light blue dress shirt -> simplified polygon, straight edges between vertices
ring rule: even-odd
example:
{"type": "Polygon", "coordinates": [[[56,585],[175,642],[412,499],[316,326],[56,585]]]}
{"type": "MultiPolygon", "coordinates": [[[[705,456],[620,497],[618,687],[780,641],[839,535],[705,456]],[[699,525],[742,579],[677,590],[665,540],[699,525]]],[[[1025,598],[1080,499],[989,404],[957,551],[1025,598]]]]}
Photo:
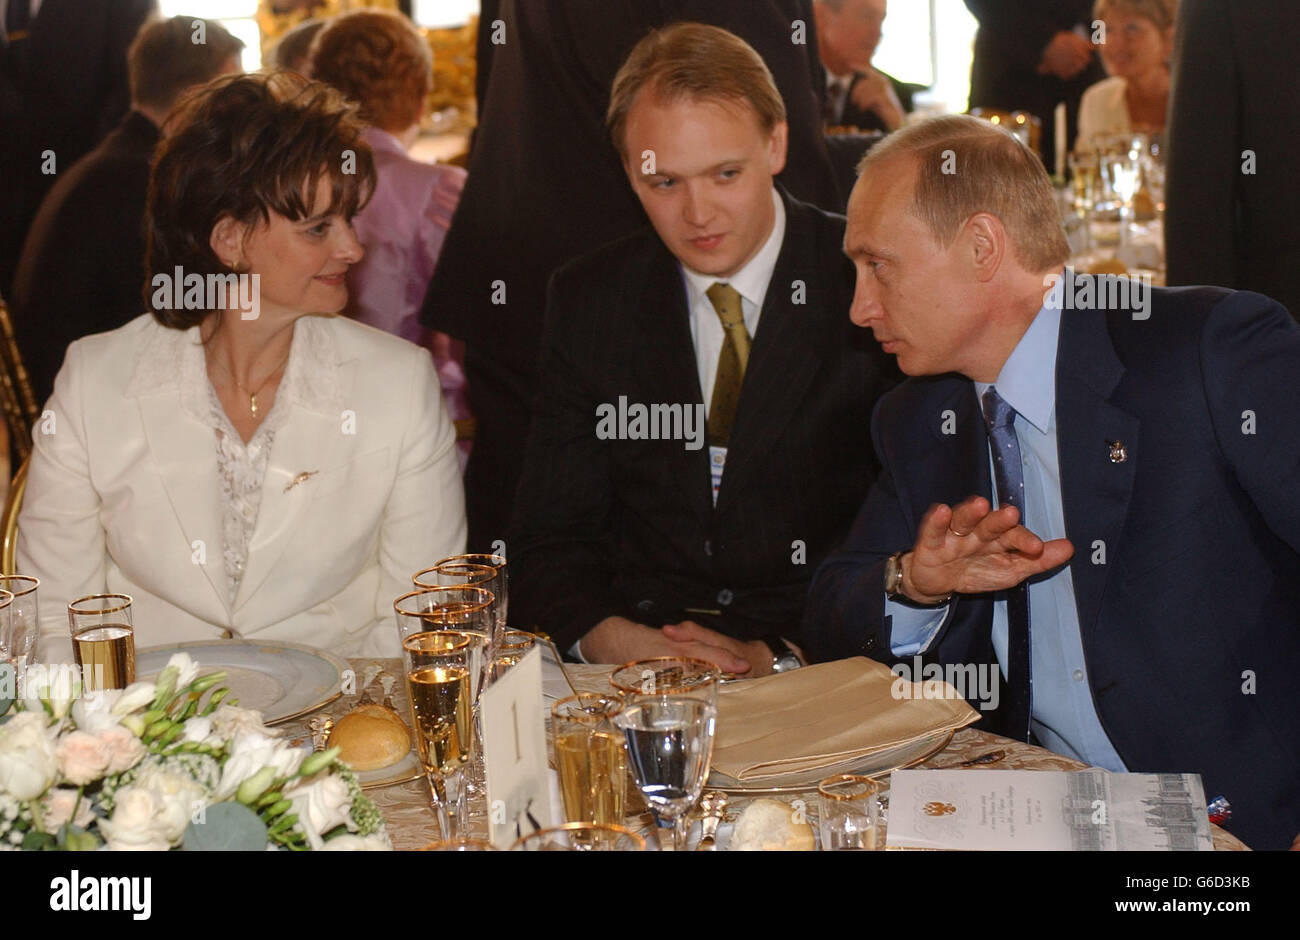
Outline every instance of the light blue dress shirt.
{"type": "MultiPolygon", "coordinates": [[[[1047,749],[1117,772],[1126,769],[1102,727],[1093,702],[1085,664],[1071,571],[1068,564],[1049,578],[1029,584],[1032,678],[1032,732],[1047,749]]],[[[1059,306],[1041,309],[1002,369],[993,387],[1018,412],[1014,424],[1024,463],[1025,526],[1045,541],[1066,536],[1061,487],[1055,411],[1055,371],[1061,314],[1059,306]]],[[[885,614],[892,617],[891,650],[899,658],[925,652],[948,616],[951,607],[931,609],[909,607],[886,599],[885,614]]],[[[1006,673],[1007,645],[1007,616],[1005,600],[993,603],[992,643],[1004,677],[1006,673]]],[[[977,402],[989,385],[972,383],[977,402]]],[[[1076,553],[1089,547],[1075,546],[1076,553]]]]}

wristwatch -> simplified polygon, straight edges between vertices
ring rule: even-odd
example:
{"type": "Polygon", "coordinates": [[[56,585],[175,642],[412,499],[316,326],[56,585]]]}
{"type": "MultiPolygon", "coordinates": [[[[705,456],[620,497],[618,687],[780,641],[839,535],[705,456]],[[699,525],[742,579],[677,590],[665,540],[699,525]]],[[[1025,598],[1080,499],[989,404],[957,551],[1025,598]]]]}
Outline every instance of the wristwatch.
{"type": "Polygon", "coordinates": [[[921,604],[906,595],[902,590],[902,583],[904,575],[902,560],[903,556],[909,553],[911,549],[897,552],[887,559],[885,569],[884,584],[886,596],[892,601],[900,602],[915,606],[930,606],[937,607],[948,603],[952,597],[951,593],[929,604],[921,604]]]}
{"type": "Polygon", "coordinates": [[[777,635],[761,637],[764,643],[770,648],[773,654],[772,673],[782,673],[792,671],[803,665],[784,639],[777,635]]]}

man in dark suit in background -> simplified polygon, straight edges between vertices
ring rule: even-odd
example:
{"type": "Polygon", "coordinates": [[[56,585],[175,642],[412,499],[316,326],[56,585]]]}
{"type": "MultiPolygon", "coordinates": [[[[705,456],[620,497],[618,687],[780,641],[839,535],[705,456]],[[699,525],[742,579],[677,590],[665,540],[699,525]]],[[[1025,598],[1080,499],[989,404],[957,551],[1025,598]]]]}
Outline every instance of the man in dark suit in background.
{"type": "Polygon", "coordinates": [[[1262,292],[1284,303],[1294,316],[1300,316],[1300,177],[1294,160],[1300,149],[1300,84],[1294,78],[1296,49],[1300,48],[1300,8],[1286,0],[1229,3],[1225,0],[1182,0],[1176,31],[1168,136],[1166,248],[1169,285],[1213,284],[1262,292]]]}
{"type": "Polygon", "coordinates": [[[846,249],[859,268],[852,320],[872,331],[910,379],[881,399],[871,427],[882,471],[845,545],[818,571],[808,601],[806,641],[814,657],[867,656],[971,667],[1004,681],[998,711],[1001,732],[1025,740],[1031,731],[1047,748],[1114,771],[1200,773],[1208,796],[1225,795],[1234,810],[1230,829],[1256,848],[1285,849],[1300,828],[1300,496],[1300,425],[1293,416],[1300,385],[1300,329],[1278,304],[1260,295],[1209,288],[1167,290],[1060,274],[1068,253],[1049,180],[1037,160],[1000,128],[957,115],[904,128],[872,149],[851,200],[846,249]]]}
{"type": "Polygon", "coordinates": [[[40,403],[48,397],[68,344],[80,337],[120,327],[146,309],[143,229],[150,163],[161,125],[174,104],[188,88],[237,69],[243,43],[215,22],[182,16],[146,23],[127,53],[133,109],[98,147],[58,177],[31,226],[14,279],[12,306],[16,336],[40,403]],[[201,28],[203,43],[194,43],[201,28]]]}
{"type": "Polygon", "coordinates": [[[1062,101],[1067,104],[1067,146],[1072,148],[1076,134],[1078,105],[1085,89],[1107,76],[1091,41],[1093,0],[964,0],[967,7],[979,23],[974,48],[969,106],[1007,110],[1025,110],[1039,117],[1042,124],[1041,151],[1045,167],[1055,166],[1054,108],[1062,101]]]}
{"type": "Polygon", "coordinates": [[[42,199],[58,175],[93,148],[122,118],[129,106],[126,50],[145,18],[156,11],[156,0],[0,0],[0,23],[5,28],[0,44],[0,178],[5,181],[5,198],[0,201],[0,294],[7,295],[26,231],[42,199]],[[47,150],[54,155],[52,166],[46,156],[47,150]]]}
{"type": "Polygon", "coordinates": [[[862,429],[875,399],[893,380],[888,360],[845,317],[853,275],[841,253],[843,220],[789,197],[772,184],[785,163],[787,128],[782,100],[757,53],[732,34],[701,24],[680,24],[652,34],[636,46],[614,82],[608,121],[631,187],[653,225],[565,265],[551,281],[541,368],[541,391],[525,461],[510,555],[512,618],[550,633],[561,646],[592,662],[620,662],[655,655],[690,655],[709,659],[728,671],[758,675],[797,664],[798,624],[811,568],[842,535],[875,470],[862,429]]]}
{"type": "Polygon", "coordinates": [[[825,121],[828,126],[848,126],[865,132],[876,131],[888,132],[898,128],[912,109],[912,96],[924,87],[902,82],[873,67],[871,62],[880,41],[887,10],[886,0],[815,0],[819,56],[828,73],[825,121]]]}
{"type": "Polygon", "coordinates": [[[611,80],[630,48],[652,28],[685,19],[723,26],[750,42],[765,59],[785,100],[790,128],[789,161],[780,181],[797,197],[831,210],[842,205],[820,128],[820,68],[809,0],[555,0],[545,3],[493,0],[480,21],[480,50],[490,44],[486,77],[480,84],[481,112],[468,167],[468,180],[424,302],[423,323],[467,342],[467,387],[478,428],[466,475],[470,550],[499,550],[511,514],[535,385],[547,279],[560,264],[644,224],[645,220],[602,126],[611,80]]]}

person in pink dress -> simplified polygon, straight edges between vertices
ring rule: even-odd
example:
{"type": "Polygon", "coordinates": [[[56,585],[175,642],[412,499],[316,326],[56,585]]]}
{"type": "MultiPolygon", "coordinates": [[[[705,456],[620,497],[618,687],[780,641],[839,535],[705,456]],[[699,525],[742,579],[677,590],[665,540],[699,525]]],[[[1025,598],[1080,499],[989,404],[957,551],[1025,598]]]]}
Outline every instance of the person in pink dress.
{"type": "Polygon", "coordinates": [[[432,80],[432,52],[411,22],[401,14],[363,9],[340,16],[323,28],[312,43],[309,66],[313,78],[329,83],[360,104],[362,117],[370,123],[363,135],[373,151],[378,180],[372,199],[354,219],[354,228],[365,249],[364,259],[349,272],[350,314],[359,320],[431,349],[446,402],[454,420],[470,417],[462,368],[463,350],[445,334],[432,332],[418,322],[418,313],[464,184],[465,170],[454,166],[424,163],[409,156],[408,150],[418,135],[419,120],[432,80]]]}

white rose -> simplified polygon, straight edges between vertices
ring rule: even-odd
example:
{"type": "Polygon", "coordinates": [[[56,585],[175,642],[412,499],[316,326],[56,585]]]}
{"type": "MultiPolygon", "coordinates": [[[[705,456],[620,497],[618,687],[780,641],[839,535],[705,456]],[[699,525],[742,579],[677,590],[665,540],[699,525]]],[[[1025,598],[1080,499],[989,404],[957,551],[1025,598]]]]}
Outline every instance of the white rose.
{"type": "Polygon", "coordinates": [[[71,789],[55,787],[51,789],[42,800],[41,807],[43,828],[47,832],[56,832],[59,827],[70,821],[84,830],[93,822],[95,818],[90,797],[82,797],[79,802],[77,791],[71,789]],[[76,817],[73,821],[73,811],[75,805],[77,809],[76,817]]]}
{"type": "Polygon", "coordinates": [[[322,850],[327,851],[392,851],[392,845],[386,834],[380,832],[367,836],[363,836],[347,833],[336,836],[324,842],[322,850]]]}
{"type": "Polygon", "coordinates": [[[136,765],[146,755],[146,749],[138,737],[122,725],[113,725],[96,733],[96,737],[102,742],[108,755],[107,774],[119,773],[136,765]]]}
{"type": "Polygon", "coordinates": [[[275,768],[277,778],[288,777],[296,773],[299,766],[307,755],[306,749],[291,748],[284,742],[254,731],[237,733],[232,741],[230,754],[222,769],[222,775],[213,797],[219,802],[233,796],[242,782],[264,767],[275,768]]]}
{"type": "Polygon", "coordinates": [[[117,791],[112,817],[99,822],[98,829],[105,838],[107,848],[114,851],[136,850],[147,851],[164,851],[170,848],[171,844],[164,831],[165,823],[161,802],[153,792],[145,788],[130,786],[117,791]]]}
{"type": "Polygon", "coordinates": [[[179,674],[173,689],[180,690],[186,688],[196,677],[200,668],[198,663],[185,652],[177,652],[171,656],[167,664],[168,667],[176,667],[179,674]]]}
{"type": "Polygon", "coordinates": [[[113,707],[123,694],[121,690],[89,691],[72,705],[71,715],[78,729],[92,734],[117,724],[119,719],[113,712],[113,707]]]}
{"type": "Polygon", "coordinates": [[[309,783],[302,782],[284,791],[284,797],[292,802],[291,812],[297,814],[299,827],[303,830],[313,850],[320,850],[325,843],[321,835],[344,823],[350,831],[355,831],[357,827],[350,817],[351,806],[348,786],[340,777],[332,775],[318,775],[309,783]]]}
{"type": "Polygon", "coordinates": [[[145,681],[140,681],[132,684],[117,697],[111,709],[113,714],[120,716],[128,714],[146,706],[151,703],[156,694],[156,683],[145,681]]]}
{"type": "Polygon", "coordinates": [[[273,733],[263,725],[261,714],[257,711],[221,704],[211,715],[213,732],[225,740],[233,738],[240,732],[254,732],[269,737],[273,733]]]}
{"type": "Polygon", "coordinates": [[[164,770],[155,766],[147,767],[138,774],[132,784],[132,788],[145,790],[151,794],[158,808],[156,815],[161,833],[171,845],[179,844],[186,828],[198,811],[208,803],[206,789],[187,775],[164,770]]]}
{"type": "Polygon", "coordinates": [[[43,712],[24,711],[17,714],[0,727],[0,790],[8,793],[20,801],[32,800],[44,793],[55,781],[58,771],[54,745],[47,733],[46,717],[43,712]]]}
{"type": "Polygon", "coordinates": [[[55,749],[58,768],[64,780],[77,786],[83,786],[101,778],[107,774],[110,757],[107,747],[101,739],[84,731],[76,730],[60,737],[55,749]]]}

